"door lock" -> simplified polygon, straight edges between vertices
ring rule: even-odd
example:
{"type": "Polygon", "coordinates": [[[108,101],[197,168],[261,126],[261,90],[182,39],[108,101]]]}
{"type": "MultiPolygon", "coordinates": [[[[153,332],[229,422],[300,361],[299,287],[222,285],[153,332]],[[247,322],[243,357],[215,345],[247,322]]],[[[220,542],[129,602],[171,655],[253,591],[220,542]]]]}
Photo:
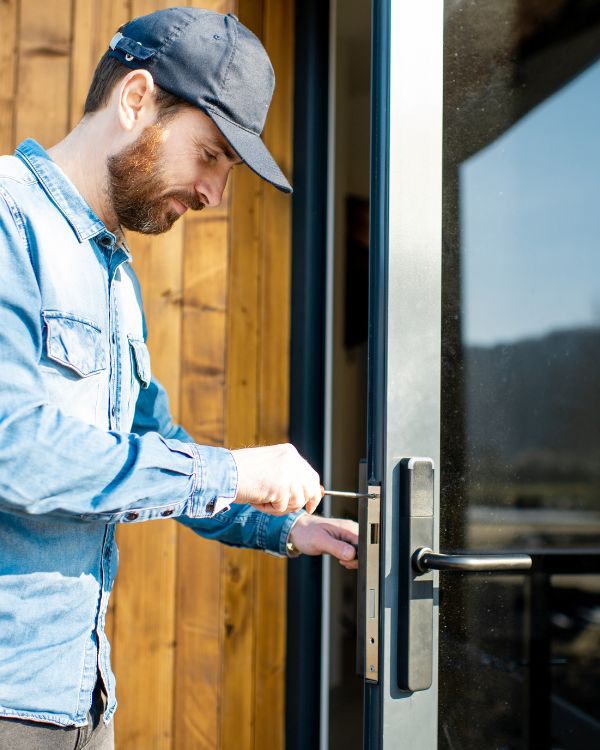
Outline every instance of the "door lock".
{"type": "Polygon", "coordinates": [[[369,682],[378,682],[379,668],[379,653],[380,547],[380,486],[368,486],[366,462],[361,462],[359,474],[359,493],[338,493],[342,496],[359,498],[359,529],[357,619],[357,672],[369,682]]]}

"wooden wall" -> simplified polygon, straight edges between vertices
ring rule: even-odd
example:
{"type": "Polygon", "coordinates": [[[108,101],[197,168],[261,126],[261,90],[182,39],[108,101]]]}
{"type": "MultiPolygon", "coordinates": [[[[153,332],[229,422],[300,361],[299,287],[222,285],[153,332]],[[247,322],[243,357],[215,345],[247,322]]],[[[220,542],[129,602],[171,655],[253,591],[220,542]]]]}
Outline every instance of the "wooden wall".
{"type": "MultiPolygon", "coordinates": [[[[283,749],[286,562],[265,554],[234,550],[206,541],[172,521],[159,521],[119,529],[120,567],[109,619],[119,704],[116,719],[118,750],[283,749]]],[[[232,447],[286,440],[287,433],[291,201],[245,168],[237,167],[220,207],[179,221],[169,233],[157,239],[130,235],[135,267],[142,283],[154,373],[167,386],[174,415],[199,442],[232,447]]],[[[93,69],[117,27],[127,19],[173,4],[156,0],[0,0],[0,153],[8,153],[25,137],[32,136],[47,147],[58,141],[79,118],[93,69]]],[[[276,71],[277,87],[263,139],[287,175],[291,177],[293,38],[293,3],[288,0],[194,0],[186,4],[234,13],[264,41],[276,71]]]]}

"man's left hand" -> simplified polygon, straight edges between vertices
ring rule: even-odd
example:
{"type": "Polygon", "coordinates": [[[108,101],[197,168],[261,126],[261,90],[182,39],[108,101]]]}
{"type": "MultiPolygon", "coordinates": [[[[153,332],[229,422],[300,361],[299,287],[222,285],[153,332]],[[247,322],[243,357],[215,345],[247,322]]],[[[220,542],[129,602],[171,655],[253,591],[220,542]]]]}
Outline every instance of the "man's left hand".
{"type": "Polygon", "coordinates": [[[349,570],[358,568],[357,552],[358,542],[358,524],[352,520],[332,518],[302,514],[295,522],[288,538],[301,553],[309,555],[329,554],[338,559],[341,565],[349,570]]]}

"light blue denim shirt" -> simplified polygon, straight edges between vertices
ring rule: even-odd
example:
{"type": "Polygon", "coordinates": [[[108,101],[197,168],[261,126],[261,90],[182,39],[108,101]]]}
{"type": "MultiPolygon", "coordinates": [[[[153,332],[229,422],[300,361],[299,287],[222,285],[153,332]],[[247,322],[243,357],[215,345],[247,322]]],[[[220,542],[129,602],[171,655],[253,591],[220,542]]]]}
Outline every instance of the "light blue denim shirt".
{"type": "Polygon", "coordinates": [[[84,725],[99,671],[108,692],[107,723],[116,709],[115,684],[104,626],[108,602],[117,570],[115,524],[174,518],[201,535],[235,546],[250,547],[285,555],[287,536],[297,513],[275,518],[238,504],[220,512],[215,511],[235,498],[238,474],[232,454],[227,449],[196,445],[182,428],[172,423],[164,389],[151,376],[140,293],[127,248],[110,233],[48,154],[35,142],[27,139],[13,155],[0,158],[0,715],[65,725],[84,725]]]}

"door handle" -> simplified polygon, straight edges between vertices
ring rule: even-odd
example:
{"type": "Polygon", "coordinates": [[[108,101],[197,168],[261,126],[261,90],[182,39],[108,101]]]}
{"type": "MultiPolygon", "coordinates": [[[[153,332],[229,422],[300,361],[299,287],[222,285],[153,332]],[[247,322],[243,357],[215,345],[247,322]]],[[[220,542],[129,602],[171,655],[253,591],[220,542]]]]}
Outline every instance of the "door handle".
{"type": "Polygon", "coordinates": [[[532,566],[532,560],[531,556],[524,554],[501,553],[497,554],[447,554],[437,553],[427,547],[418,547],[412,555],[412,565],[415,572],[423,574],[430,570],[474,572],[498,572],[509,573],[513,571],[517,573],[523,570],[529,570],[532,566]]]}
{"type": "Polygon", "coordinates": [[[434,641],[433,636],[435,592],[433,570],[444,571],[518,573],[533,568],[531,555],[512,553],[482,554],[444,554],[434,552],[434,466],[431,458],[415,458],[400,459],[399,470],[399,578],[397,672],[399,689],[411,692],[428,689],[432,683],[434,641]]]}

